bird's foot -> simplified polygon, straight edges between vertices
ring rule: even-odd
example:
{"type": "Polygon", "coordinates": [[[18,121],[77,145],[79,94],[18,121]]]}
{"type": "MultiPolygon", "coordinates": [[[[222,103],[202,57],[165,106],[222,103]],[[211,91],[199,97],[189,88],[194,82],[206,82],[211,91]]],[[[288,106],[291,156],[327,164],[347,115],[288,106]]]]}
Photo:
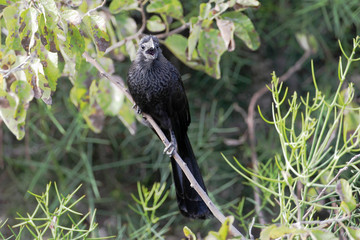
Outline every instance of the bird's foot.
{"type": "Polygon", "coordinates": [[[134,108],[137,114],[141,114],[142,112],[138,105],[136,103],[132,106],[133,110],[134,108]]]}
{"type": "Polygon", "coordinates": [[[168,146],[166,146],[163,152],[165,154],[166,154],[170,157],[172,157],[176,149],[176,148],[174,143],[170,142],[168,146]]]}

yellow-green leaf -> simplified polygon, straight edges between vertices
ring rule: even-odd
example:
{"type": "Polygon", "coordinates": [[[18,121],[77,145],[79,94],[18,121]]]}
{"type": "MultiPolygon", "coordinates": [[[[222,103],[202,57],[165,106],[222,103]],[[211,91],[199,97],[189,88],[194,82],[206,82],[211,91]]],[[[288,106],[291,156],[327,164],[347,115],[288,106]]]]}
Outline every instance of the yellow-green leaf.
{"type": "Polygon", "coordinates": [[[149,19],[147,21],[147,25],[146,25],[148,30],[152,32],[159,32],[164,31],[166,27],[164,23],[162,21],[160,17],[156,15],[154,15],[149,19]]]}
{"type": "Polygon", "coordinates": [[[190,240],[195,240],[197,239],[195,234],[191,231],[191,229],[186,226],[183,228],[183,230],[184,234],[187,239],[190,240]]]}
{"type": "Polygon", "coordinates": [[[185,64],[190,67],[197,70],[204,71],[205,68],[200,59],[196,54],[195,50],[194,53],[190,60],[191,61],[187,60],[186,52],[188,40],[183,36],[178,34],[173,34],[175,35],[172,35],[167,38],[166,39],[164,43],[167,48],[179,59],[185,64]]]}
{"type": "Polygon", "coordinates": [[[118,13],[122,11],[126,11],[133,10],[138,8],[138,1],[136,0],[112,0],[109,7],[110,12],[114,14],[118,13]]]}
{"type": "Polygon", "coordinates": [[[356,201],[352,193],[352,190],[350,185],[349,182],[344,179],[340,179],[337,183],[336,187],[336,191],[340,197],[341,201],[342,201],[340,206],[344,212],[349,213],[355,209],[356,207],[356,201]]]}
{"type": "Polygon", "coordinates": [[[348,236],[349,236],[351,240],[359,240],[360,238],[360,229],[358,228],[356,228],[346,227],[347,233],[348,231],[348,236]]]}
{"type": "Polygon", "coordinates": [[[25,81],[20,80],[16,80],[11,84],[9,92],[2,91],[0,98],[0,116],[6,125],[9,129],[16,137],[19,140],[23,138],[25,134],[25,123],[27,110],[29,103],[33,98],[33,92],[30,85],[25,81]]]}
{"type": "Polygon", "coordinates": [[[87,27],[95,44],[98,53],[103,52],[109,47],[110,43],[109,37],[106,31],[106,27],[105,20],[102,16],[98,15],[91,15],[89,16],[84,16],[83,20],[87,27]]]}
{"type": "Polygon", "coordinates": [[[3,16],[5,21],[6,29],[8,30],[8,34],[5,42],[7,47],[11,49],[17,50],[21,50],[22,48],[19,35],[19,31],[18,16],[19,18],[18,12],[18,8],[12,5],[7,7],[3,10],[3,16]]]}
{"type": "Polygon", "coordinates": [[[178,0],[151,0],[149,5],[146,7],[147,12],[152,13],[156,13],[163,14],[169,16],[170,16],[179,20],[183,18],[183,9],[180,1],[178,0]]]}
{"type": "Polygon", "coordinates": [[[325,240],[323,239],[330,240],[338,240],[338,239],[334,234],[330,232],[326,232],[321,230],[313,230],[312,229],[311,234],[313,238],[311,239],[318,240],[325,240]]]}
{"type": "Polygon", "coordinates": [[[209,31],[201,31],[198,46],[198,50],[200,57],[205,63],[205,72],[209,75],[215,78],[219,79],[221,75],[220,70],[220,60],[221,56],[227,49],[219,31],[220,30],[214,29],[210,29],[209,31]]]}
{"type": "Polygon", "coordinates": [[[21,12],[19,20],[19,34],[21,42],[22,47],[27,51],[35,44],[35,41],[34,36],[37,31],[38,27],[37,18],[37,12],[33,7],[29,7],[31,8],[28,8],[22,12],[21,12]]]}

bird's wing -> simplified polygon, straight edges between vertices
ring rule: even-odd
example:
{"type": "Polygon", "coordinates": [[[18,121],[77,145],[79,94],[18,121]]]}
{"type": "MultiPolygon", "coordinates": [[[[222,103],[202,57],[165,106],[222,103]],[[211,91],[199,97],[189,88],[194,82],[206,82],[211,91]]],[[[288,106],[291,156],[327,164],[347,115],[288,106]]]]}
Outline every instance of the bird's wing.
{"type": "Polygon", "coordinates": [[[176,118],[171,120],[173,122],[175,121],[177,126],[172,126],[174,127],[178,127],[180,131],[187,132],[187,129],[191,121],[191,117],[190,116],[188,100],[185,91],[182,80],[179,78],[173,89],[173,94],[171,94],[171,105],[172,111],[171,118],[176,118]]]}

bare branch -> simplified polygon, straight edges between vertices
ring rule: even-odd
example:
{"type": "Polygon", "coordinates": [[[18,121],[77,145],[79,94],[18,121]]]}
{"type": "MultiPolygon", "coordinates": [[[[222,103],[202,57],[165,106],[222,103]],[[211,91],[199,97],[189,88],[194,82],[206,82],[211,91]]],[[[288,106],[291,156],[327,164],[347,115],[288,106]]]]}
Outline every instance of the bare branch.
{"type": "Polygon", "coordinates": [[[25,60],[17,66],[8,70],[1,70],[0,74],[1,73],[6,73],[2,76],[5,78],[6,78],[12,73],[18,71],[20,71],[23,65],[27,64],[30,58],[31,58],[30,54],[29,56],[27,56],[25,60]]]}
{"type": "MultiPolygon", "coordinates": [[[[213,214],[221,223],[225,223],[224,222],[226,218],[211,200],[207,194],[200,186],[190,171],[186,164],[175,150],[173,154],[173,157],[176,161],[189,180],[191,185],[197,192],[213,214]]],[[[105,71],[96,60],[92,58],[84,51],[83,57],[99,71],[99,73],[105,77],[117,86],[126,96],[133,104],[134,102],[130,94],[123,84],[119,81],[116,81],[112,76],[105,72],[105,71]]],[[[144,113],[142,113],[143,117],[148,121],[159,137],[166,147],[170,144],[170,143],[160,128],[152,118],[151,116],[144,113]]],[[[233,236],[241,236],[242,239],[245,239],[243,235],[233,226],[229,227],[233,236]]]]}
{"type": "MultiPolygon", "coordinates": [[[[256,151],[256,145],[255,122],[255,109],[257,101],[266,93],[269,91],[265,85],[264,87],[259,90],[252,96],[248,109],[248,113],[247,117],[246,122],[248,126],[250,145],[251,150],[252,154],[251,157],[252,165],[255,171],[259,170],[258,169],[258,159],[256,151]]],[[[292,67],[288,69],[288,71],[279,78],[279,82],[283,82],[287,80],[296,72],[301,69],[301,67],[306,60],[311,56],[311,50],[307,50],[302,56],[292,67]]],[[[256,204],[255,205],[255,210],[259,217],[260,224],[265,225],[265,219],[263,214],[260,208],[261,206],[260,189],[255,186],[254,196],[256,204]]],[[[256,177],[254,180],[257,181],[256,177]]]]}
{"type": "Polygon", "coordinates": [[[351,215],[346,216],[341,218],[336,218],[328,219],[321,221],[302,221],[299,223],[304,224],[315,225],[313,224],[322,225],[326,225],[331,224],[335,222],[341,222],[349,220],[351,217],[351,215]]]}
{"type": "Polygon", "coordinates": [[[189,28],[190,24],[191,23],[185,23],[185,24],[181,26],[166,33],[163,33],[155,35],[158,38],[164,38],[169,36],[180,32],[188,28],[189,28]]]}
{"type": "Polygon", "coordinates": [[[106,2],[106,0],[102,0],[104,1],[98,6],[92,9],[91,9],[84,14],[84,16],[88,16],[93,12],[104,6],[104,5],[106,2]]]}
{"type": "MultiPolygon", "coordinates": [[[[108,48],[106,49],[105,54],[106,54],[123,45],[128,41],[130,41],[137,38],[142,35],[145,29],[146,25],[146,17],[145,12],[143,8],[143,4],[142,4],[139,10],[141,14],[142,18],[142,24],[140,28],[135,34],[124,39],[114,44],[108,48]]],[[[190,23],[185,23],[179,27],[168,32],[155,35],[156,37],[161,39],[180,32],[190,27],[190,23]]]]}

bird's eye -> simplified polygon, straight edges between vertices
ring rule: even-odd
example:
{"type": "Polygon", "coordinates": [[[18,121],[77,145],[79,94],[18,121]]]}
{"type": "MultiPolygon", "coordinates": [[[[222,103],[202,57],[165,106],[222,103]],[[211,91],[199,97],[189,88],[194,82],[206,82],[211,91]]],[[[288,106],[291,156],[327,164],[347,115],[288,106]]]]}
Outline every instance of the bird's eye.
{"type": "Polygon", "coordinates": [[[145,46],[143,45],[141,45],[141,49],[144,50],[145,48],[145,46]]]}

